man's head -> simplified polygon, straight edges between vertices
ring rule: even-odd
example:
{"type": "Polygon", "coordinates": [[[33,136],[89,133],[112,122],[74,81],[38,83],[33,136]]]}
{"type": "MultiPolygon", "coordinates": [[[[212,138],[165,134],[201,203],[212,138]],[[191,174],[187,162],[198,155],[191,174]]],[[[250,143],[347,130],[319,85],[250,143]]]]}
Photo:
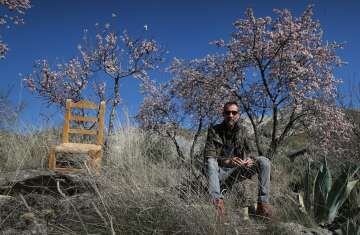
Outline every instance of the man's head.
{"type": "Polygon", "coordinates": [[[227,125],[231,127],[233,127],[238,120],[240,116],[239,113],[239,108],[238,104],[234,101],[226,102],[223,108],[223,114],[224,120],[227,125]]]}

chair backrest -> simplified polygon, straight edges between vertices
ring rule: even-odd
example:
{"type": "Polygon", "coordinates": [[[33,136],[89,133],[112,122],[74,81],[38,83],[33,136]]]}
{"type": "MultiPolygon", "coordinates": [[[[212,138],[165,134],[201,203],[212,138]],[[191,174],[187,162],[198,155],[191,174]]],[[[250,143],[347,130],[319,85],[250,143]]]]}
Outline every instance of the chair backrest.
{"type": "Polygon", "coordinates": [[[63,135],[63,143],[69,143],[69,134],[73,134],[92,135],[96,136],[96,144],[102,145],[104,141],[104,124],[105,106],[105,102],[103,101],[98,105],[89,101],[83,100],[78,102],[74,102],[70,99],[66,99],[66,108],[64,120],[63,135]],[[89,130],[81,128],[70,128],[70,122],[73,121],[86,122],[90,122],[97,123],[97,129],[93,130],[89,130]],[[93,117],[77,115],[73,115],[72,110],[73,108],[82,109],[87,109],[98,110],[98,114],[97,117],[93,117]]]}

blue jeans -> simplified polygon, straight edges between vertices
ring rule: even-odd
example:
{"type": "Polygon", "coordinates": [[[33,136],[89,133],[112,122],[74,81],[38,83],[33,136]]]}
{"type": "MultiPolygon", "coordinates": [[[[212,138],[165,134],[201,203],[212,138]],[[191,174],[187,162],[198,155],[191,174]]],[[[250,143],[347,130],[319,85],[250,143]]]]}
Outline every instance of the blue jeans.
{"type": "Polygon", "coordinates": [[[252,167],[248,168],[242,167],[235,167],[231,168],[227,167],[220,167],[216,158],[210,156],[207,160],[207,174],[209,186],[209,194],[211,195],[212,199],[223,198],[223,195],[220,188],[231,188],[234,183],[241,180],[249,178],[257,173],[258,175],[258,203],[269,203],[270,181],[270,176],[271,166],[270,161],[268,158],[261,156],[255,158],[255,163],[252,167]]]}

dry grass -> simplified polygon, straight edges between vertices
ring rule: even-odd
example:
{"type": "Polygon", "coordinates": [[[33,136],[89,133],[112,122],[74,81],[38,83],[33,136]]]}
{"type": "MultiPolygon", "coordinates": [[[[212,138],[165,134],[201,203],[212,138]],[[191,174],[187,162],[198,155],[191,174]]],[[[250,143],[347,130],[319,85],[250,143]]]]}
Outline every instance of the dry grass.
{"type": "MultiPolygon", "coordinates": [[[[100,177],[89,175],[85,176],[91,185],[88,193],[84,193],[72,195],[61,194],[56,196],[52,195],[40,195],[34,192],[24,195],[24,199],[28,204],[35,219],[47,225],[47,232],[51,234],[197,234],[262,234],[267,229],[267,225],[262,221],[255,220],[243,221],[240,215],[239,208],[251,205],[256,202],[256,176],[252,179],[239,184],[226,194],[226,203],[227,215],[225,224],[218,221],[206,191],[200,190],[189,183],[193,181],[185,164],[177,160],[175,151],[170,143],[154,135],[150,135],[136,128],[126,127],[111,137],[108,141],[108,149],[104,157],[102,173],[100,177]]],[[[49,146],[60,139],[59,131],[48,131],[27,135],[2,134],[0,141],[2,145],[2,157],[6,163],[2,168],[8,171],[18,168],[38,168],[43,166],[49,146]]],[[[299,211],[289,188],[289,178],[282,162],[274,162],[273,167],[272,182],[273,202],[277,208],[278,217],[286,221],[305,221],[299,211]]],[[[24,228],[24,224],[15,221],[24,221],[24,215],[30,211],[24,204],[22,198],[17,197],[5,207],[1,216],[0,229],[3,231],[10,228],[17,229],[24,228]]]]}
{"type": "MultiPolygon", "coordinates": [[[[129,233],[142,234],[146,233],[167,234],[219,234],[227,232],[235,233],[235,229],[247,231],[252,227],[242,228],[235,224],[240,221],[230,221],[228,226],[219,224],[212,207],[209,202],[206,192],[197,192],[190,189],[180,187],[189,176],[188,169],[177,160],[173,148],[163,152],[171,155],[159,156],[160,161],[156,162],[148,154],[160,151],[154,151],[154,140],[149,140],[147,134],[135,128],[128,128],[119,134],[112,137],[106,165],[103,169],[104,173],[100,179],[102,186],[98,196],[102,198],[114,224],[114,230],[123,233],[129,233]]],[[[163,140],[163,149],[170,145],[163,140]]],[[[159,138],[155,136],[151,138],[159,138]]]]}
{"type": "Polygon", "coordinates": [[[59,138],[60,140],[60,134],[59,130],[55,129],[50,129],[46,131],[30,131],[26,134],[27,133],[22,134],[10,132],[0,131],[0,159],[2,163],[0,167],[0,170],[7,171],[13,171],[18,169],[37,168],[44,168],[47,161],[47,155],[50,145],[56,143],[59,138]]]}

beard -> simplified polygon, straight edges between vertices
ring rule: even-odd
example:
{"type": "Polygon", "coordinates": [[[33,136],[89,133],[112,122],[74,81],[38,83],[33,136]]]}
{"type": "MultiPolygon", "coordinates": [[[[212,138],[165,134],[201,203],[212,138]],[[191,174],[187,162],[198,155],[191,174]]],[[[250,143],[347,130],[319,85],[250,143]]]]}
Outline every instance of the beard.
{"type": "Polygon", "coordinates": [[[232,128],[233,127],[234,127],[237,121],[238,120],[230,119],[232,120],[227,120],[226,125],[227,123],[227,126],[232,128]]]}

